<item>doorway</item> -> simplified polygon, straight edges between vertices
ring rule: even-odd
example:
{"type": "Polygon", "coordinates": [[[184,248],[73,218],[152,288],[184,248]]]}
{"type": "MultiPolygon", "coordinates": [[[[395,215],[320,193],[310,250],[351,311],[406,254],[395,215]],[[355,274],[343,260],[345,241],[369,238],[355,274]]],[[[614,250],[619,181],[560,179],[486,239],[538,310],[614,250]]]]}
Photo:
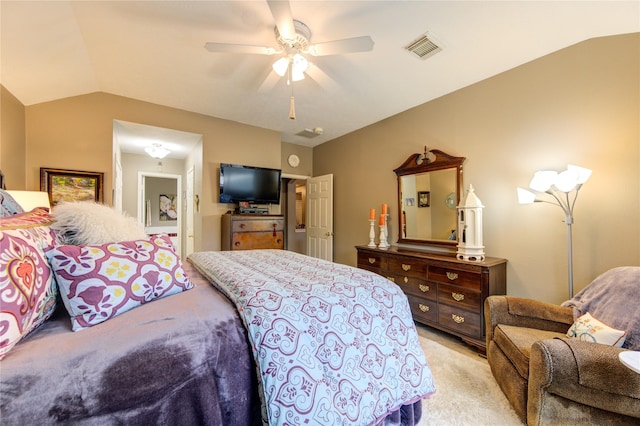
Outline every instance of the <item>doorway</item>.
{"type": "Polygon", "coordinates": [[[139,221],[144,225],[145,231],[148,235],[167,234],[171,240],[178,253],[182,253],[181,246],[180,230],[182,229],[182,198],[181,194],[182,182],[182,175],[164,173],[138,172],[138,191],[137,216],[139,221]]]}
{"type": "Polygon", "coordinates": [[[283,185],[285,192],[285,203],[284,210],[286,215],[285,217],[287,225],[287,242],[286,246],[287,250],[303,254],[307,254],[306,231],[306,179],[287,178],[283,180],[283,185]]]}

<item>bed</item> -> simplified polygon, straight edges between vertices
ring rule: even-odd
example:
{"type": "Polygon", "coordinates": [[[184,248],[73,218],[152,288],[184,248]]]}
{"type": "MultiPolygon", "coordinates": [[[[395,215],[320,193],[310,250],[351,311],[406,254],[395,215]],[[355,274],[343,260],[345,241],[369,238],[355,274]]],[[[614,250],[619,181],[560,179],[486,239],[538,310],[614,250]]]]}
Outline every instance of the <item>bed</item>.
{"type": "Polygon", "coordinates": [[[40,424],[144,424],[233,425],[335,424],[348,425],[393,424],[414,425],[421,417],[422,400],[435,391],[431,373],[421,350],[406,300],[395,285],[369,272],[282,251],[196,252],[180,265],[191,285],[183,291],[161,297],[78,331],[66,304],[58,303],[51,316],[12,347],[0,362],[0,422],[5,425],[40,424]]]}

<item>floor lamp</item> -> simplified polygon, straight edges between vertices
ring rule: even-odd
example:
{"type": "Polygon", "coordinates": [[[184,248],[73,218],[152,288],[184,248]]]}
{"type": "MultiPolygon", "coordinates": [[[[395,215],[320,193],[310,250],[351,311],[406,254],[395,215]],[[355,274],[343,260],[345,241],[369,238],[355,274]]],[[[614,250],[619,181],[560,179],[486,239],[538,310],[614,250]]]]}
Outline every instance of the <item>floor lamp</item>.
{"type": "Polygon", "coordinates": [[[573,272],[572,249],[572,236],[573,212],[578,193],[581,187],[589,178],[592,172],[590,169],[569,165],[567,169],[562,172],[550,171],[539,171],[535,173],[529,185],[530,190],[521,188],[517,189],[519,204],[530,204],[536,202],[545,202],[551,204],[557,205],[565,212],[565,223],[567,224],[568,252],[568,268],[569,290],[569,298],[573,298],[573,272]]]}

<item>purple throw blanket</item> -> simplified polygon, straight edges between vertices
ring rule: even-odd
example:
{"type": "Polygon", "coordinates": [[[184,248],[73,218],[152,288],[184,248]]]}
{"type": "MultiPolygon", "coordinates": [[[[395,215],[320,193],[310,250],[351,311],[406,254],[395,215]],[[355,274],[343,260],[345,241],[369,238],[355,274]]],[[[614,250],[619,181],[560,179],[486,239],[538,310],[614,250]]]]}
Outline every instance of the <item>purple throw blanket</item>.
{"type": "Polygon", "coordinates": [[[249,251],[194,253],[188,258],[195,267],[235,303],[247,330],[258,368],[263,400],[263,412],[270,425],[301,424],[344,425],[373,425],[401,407],[427,397],[435,391],[432,375],[420,346],[407,299],[399,287],[382,277],[367,271],[281,250],[255,250],[249,251]]]}
{"type": "Polygon", "coordinates": [[[600,275],[571,299],[564,302],[561,306],[572,307],[574,311],[574,319],[588,312],[595,318],[607,325],[614,328],[627,331],[627,336],[623,348],[634,350],[640,350],[640,267],[634,266],[614,268],[600,275]]]}

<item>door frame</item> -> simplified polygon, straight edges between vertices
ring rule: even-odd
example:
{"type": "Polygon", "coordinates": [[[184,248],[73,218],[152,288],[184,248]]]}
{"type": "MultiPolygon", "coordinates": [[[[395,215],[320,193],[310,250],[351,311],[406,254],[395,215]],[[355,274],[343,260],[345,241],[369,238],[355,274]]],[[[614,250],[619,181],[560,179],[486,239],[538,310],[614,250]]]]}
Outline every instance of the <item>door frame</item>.
{"type": "Polygon", "coordinates": [[[146,228],[145,213],[146,196],[145,179],[148,177],[175,179],[176,183],[177,211],[179,212],[176,225],[177,227],[177,243],[176,252],[182,257],[183,216],[182,203],[182,175],[158,172],[138,171],[137,206],[137,220],[142,226],[146,228]]]}

